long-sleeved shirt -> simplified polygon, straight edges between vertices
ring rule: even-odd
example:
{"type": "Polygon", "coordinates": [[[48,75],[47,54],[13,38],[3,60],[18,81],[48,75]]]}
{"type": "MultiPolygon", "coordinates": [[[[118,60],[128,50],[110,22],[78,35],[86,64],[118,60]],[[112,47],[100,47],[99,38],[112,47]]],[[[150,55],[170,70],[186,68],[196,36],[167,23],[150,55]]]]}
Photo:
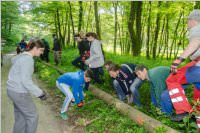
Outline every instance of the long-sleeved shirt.
{"type": "Polygon", "coordinates": [[[159,67],[158,67],[151,69],[148,71],[148,75],[149,79],[148,80],[150,84],[151,93],[152,91],[154,94],[155,99],[156,97],[156,101],[159,105],[161,100],[161,95],[163,91],[167,89],[166,82],[166,80],[170,73],[170,69],[169,67],[161,66],[159,67]]]}
{"type": "MultiPolygon", "coordinates": [[[[79,103],[81,102],[79,101],[84,99],[80,99],[78,95],[83,95],[81,94],[77,94],[79,93],[83,93],[83,88],[85,85],[84,75],[84,71],[78,71],[76,72],[72,72],[66,73],[60,76],[57,80],[59,83],[63,83],[68,85],[72,87],[72,92],[74,96],[75,100],[75,101],[77,104],[79,103]]],[[[83,96],[82,96],[83,98],[85,97],[83,96]]]]}
{"type": "Polygon", "coordinates": [[[83,56],[85,53],[86,52],[90,50],[89,41],[88,41],[84,39],[82,41],[78,43],[78,47],[80,56],[83,56]]]}
{"type": "Polygon", "coordinates": [[[17,93],[29,93],[29,92],[37,97],[41,96],[43,93],[41,89],[33,83],[32,79],[32,75],[34,71],[34,62],[33,58],[31,54],[27,52],[23,52],[25,53],[18,55],[12,59],[12,66],[9,72],[7,84],[7,89],[13,91],[17,93]]]}
{"type": "Polygon", "coordinates": [[[90,55],[89,59],[85,60],[88,62],[90,68],[95,68],[102,67],[104,64],[104,57],[101,45],[102,45],[100,41],[95,39],[96,40],[92,41],[90,49],[90,55]]]}
{"type": "MultiPolygon", "coordinates": [[[[195,26],[191,29],[190,28],[189,35],[189,40],[190,42],[195,39],[200,40],[200,24],[199,24],[195,26]]],[[[197,59],[200,55],[200,44],[199,43],[199,48],[197,49],[196,50],[194,53],[192,53],[191,57],[190,55],[191,60],[193,60],[197,59]]],[[[196,65],[199,66],[200,66],[200,61],[198,61],[196,65]]]]}

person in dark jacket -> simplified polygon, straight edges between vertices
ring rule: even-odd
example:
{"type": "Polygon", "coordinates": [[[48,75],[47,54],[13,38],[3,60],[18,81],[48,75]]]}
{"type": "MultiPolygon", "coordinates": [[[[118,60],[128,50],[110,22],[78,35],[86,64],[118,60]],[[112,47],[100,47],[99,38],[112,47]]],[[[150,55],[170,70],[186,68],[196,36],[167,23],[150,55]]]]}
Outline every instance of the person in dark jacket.
{"type": "Polygon", "coordinates": [[[113,86],[117,93],[118,97],[121,101],[124,101],[128,96],[128,103],[133,102],[138,106],[142,106],[141,105],[139,98],[139,94],[138,90],[142,83],[142,80],[137,77],[134,71],[136,66],[135,64],[128,63],[126,64],[121,64],[121,66],[120,66],[116,64],[110,64],[110,67],[108,68],[109,74],[112,78],[114,78],[113,82],[113,86]],[[132,98],[133,95],[133,100],[132,98]]]}
{"type": "Polygon", "coordinates": [[[23,38],[19,44],[21,52],[25,51],[27,44],[24,40],[23,38]]]}
{"type": "Polygon", "coordinates": [[[81,69],[81,70],[85,70],[86,69],[85,60],[89,58],[90,52],[89,54],[90,49],[89,42],[86,38],[83,38],[79,35],[81,34],[76,34],[74,37],[78,44],[79,56],[75,59],[72,61],[72,64],[77,67],[81,69]]]}
{"type": "Polygon", "coordinates": [[[41,59],[44,60],[48,63],[49,61],[49,53],[50,49],[49,44],[45,39],[42,39],[43,43],[45,47],[43,54],[41,55],[41,59]]]}
{"type": "Polygon", "coordinates": [[[53,45],[53,49],[52,49],[54,52],[54,60],[56,65],[58,65],[61,61],[61,45],[59,40],[57,36],[55,35],[57,34],[53,34],[53,38],[54,40],[53,45]]]}

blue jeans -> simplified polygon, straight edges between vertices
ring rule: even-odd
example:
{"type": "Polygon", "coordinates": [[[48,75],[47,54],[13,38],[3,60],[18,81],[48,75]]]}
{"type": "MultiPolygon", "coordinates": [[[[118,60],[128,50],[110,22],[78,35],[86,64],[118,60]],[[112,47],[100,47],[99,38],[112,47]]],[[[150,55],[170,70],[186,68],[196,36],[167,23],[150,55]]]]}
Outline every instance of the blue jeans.
{"type": "Polygon", "coordinates": [[[126,95],[123,90],[118,81],[116,79],[114,80],[113,81],[113,86],[116,92],[119,99],[119,100],[124,101],[126,99],[126,95]]]}
{"type": "MultiPolygon", "coordinates": [[[[131,83],[130,89],[132,93],[133,97],[133,100],[134,104],[135,104],[139,106],[141,106],[139,98],[140,98],[139,95],[139,94],[138,90],[142,83],[142,81],[140,79],[136,78],[132,84],[131,83]]],[[[117,95],[119,99],[119,100],[124,101],[126,99],[126,95],[122,88],[120,84],[117,80],[114,80],[113,82],[113,86],[117,93],[117,95]]]]}
{"type": "MultiPolygon", "coordinates": [[[[160,105],[161,107],[161,111],[166,114],[169,115],[171,115],[173,110],[173,105],[171,101],[170,94],[169,96],[169,92],[170,91],[166,90],[162,92],[161,97],[161,101],[159,106],[157,102],[156,101],[156,97],[155,99],[154,94],[151,94],[152,98],[151,96],[152,102],[154,105],[155,106],[159,107],[160,105]]],[[[188,85],[183,85],[181,86],[185,89],[188,85]]]]}
{"type": "Polygon", "coordinates": [[[137,78],[135,78],[135,79],[131,85],[130,88],[131,91],[133,96],[133,103],[137,105],[137,106],[141,106],[140,97],[139,91],[138,91],[140,87],[143,82],[141,79],[137,78]]]}
{"type": "Polygon", "coordinates": [[[171,115],[173,110],[173,106],[169,95],[169,92],[170,91],[166,90],[162,92],[161,97],[161,110],[162,112],[168,114],[166,115],[171,115]]]}

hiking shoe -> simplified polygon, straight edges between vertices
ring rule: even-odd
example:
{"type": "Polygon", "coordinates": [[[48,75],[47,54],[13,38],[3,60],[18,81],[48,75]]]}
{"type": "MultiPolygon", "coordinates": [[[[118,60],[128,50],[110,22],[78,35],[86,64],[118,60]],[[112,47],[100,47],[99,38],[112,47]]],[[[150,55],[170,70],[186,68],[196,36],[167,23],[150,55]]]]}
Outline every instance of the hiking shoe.
{"type": "Polygon", "coordinates": [[[189,114],[186,112],[187,113],[179,114],[171,116],[171,120],[177,122],[179,122],[183,120],[183,118],[188,116],[189,114]]]}
{"type": "Polygon", "coordinates": [[[83,105],[83,103],[79,102],[81,103],[77,104],[78,107],[82,107],[83,105]]]}
{"type": "Polygon", "coordinates": [[[84,106],[84,101],[82,100],[81,101],[81,102],[84,106]]]}
{"type": "Polygon", "coordinates": [[[60,117],[64,120],[67,120],[68,118],[68,116],[66,112],[62,113],[60,113],[60,117]]]}

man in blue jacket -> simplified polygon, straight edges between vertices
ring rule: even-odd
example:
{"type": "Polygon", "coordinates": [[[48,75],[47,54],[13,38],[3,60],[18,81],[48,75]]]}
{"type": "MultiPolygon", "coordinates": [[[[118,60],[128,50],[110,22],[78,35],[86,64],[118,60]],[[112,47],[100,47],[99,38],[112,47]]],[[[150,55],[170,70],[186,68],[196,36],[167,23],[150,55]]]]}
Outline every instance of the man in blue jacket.
{"type": "Polygon", "coordinates": [[[86,70],[85,72],[83,71],[72,72],[66,73],[62,75],[57,79],[56,84],[59,89],[63,92],[66,97],[63,103],[60,116],[61,116],[62,119],[66,120],[68,117],[66,112],[70,103],[74,97],[75,101],[75,102],[79,108],[83,106],[84,95],[83,94],[83,89],[85,85],[86,82],[90,82],[90,81],[92,77],[92,71],[90,70],[86,70]],[[72,91],[71,93],[70,87],[72,87],[72,91]]]}
{"type": "Polygon", "coordinates": [[[141,105],[139,98],[139,94],[138,90],[142,83],[142,80],[138,78],[137,77],[134,71],[136,66],[135,64],[127,63],[125,64],[121,64],[121,66],[120,66],[116,64],[110,64],[109,69],[108,67],[109,75],[114,79],[113,82],[113,86],[117,93],[118,97],[121,101],[124,101],[128,96],[128,103],[132,102],[138,106],[142,106],[141,105]],[[132,101],[132,97],[133,95],[133,99],[132,101]]]}

